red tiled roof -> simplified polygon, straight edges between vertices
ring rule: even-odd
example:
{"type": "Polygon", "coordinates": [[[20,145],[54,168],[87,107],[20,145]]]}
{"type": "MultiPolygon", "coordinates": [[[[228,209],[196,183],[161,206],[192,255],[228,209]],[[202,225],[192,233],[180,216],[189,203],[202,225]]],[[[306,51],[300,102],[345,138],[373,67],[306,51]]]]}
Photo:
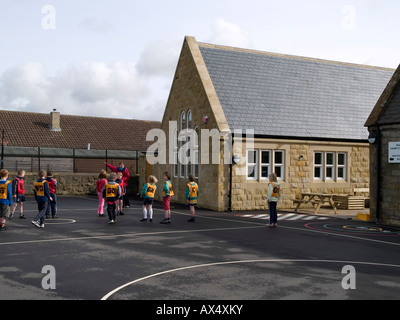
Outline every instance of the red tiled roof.
{"type": "Polygon", "coordinates": [[[91,117],[84,116],[60,115],[60,123],[61,131],[50,131],[51,117],[50,113],[46,114],[25,112],[8,111],[0,110],[0,132],[5,129],[5,141],[8,141],[8,146],[27,147],[67,148],[86,149],[89,142],[92,149],[96,149],[146,151],[149,146],[155,142],[146,142],[146,135],[148,131],[154,128],[160,128],[161,123],[156,121],[149,121],[122,119],[91,117]]]}

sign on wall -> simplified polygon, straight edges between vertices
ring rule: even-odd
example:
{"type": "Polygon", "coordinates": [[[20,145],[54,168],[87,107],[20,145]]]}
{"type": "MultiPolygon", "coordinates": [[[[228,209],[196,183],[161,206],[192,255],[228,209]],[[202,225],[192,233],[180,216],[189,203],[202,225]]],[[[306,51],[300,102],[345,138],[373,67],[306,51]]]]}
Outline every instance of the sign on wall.
{"type": "Polygon", "coordinates": [[[389,145],[389,163],[400,163],[400,142],[390,142],[389,145]]]}

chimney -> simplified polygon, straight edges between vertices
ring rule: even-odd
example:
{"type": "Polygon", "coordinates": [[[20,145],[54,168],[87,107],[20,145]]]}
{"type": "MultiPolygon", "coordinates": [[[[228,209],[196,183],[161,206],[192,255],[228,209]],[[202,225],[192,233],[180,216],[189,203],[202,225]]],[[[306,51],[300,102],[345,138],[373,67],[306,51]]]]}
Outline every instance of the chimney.
{"type": "Polygon", "coordinates": [[[50,130],[53,131],[61,131],[60,122],[60,113],[59,111],[58,113],[56,109],[52,109],[54,110],[50,113],[51,117],[51,121],[50,130]]]}

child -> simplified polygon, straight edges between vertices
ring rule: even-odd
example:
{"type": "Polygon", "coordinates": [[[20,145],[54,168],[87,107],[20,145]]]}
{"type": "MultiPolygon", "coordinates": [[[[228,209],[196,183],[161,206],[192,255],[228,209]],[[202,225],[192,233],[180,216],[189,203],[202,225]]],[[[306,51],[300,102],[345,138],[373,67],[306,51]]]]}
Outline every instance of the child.
{"type": "Polygon", "coordinates": [[[122,172],[118,172],[117,175],[116,183],[121,187],[121,195],[118,199],[116,203],[117,216],[118,215],[124,215],[123,211],[122,213],[123,203],[123,197],[125,193],[124,183],[123,180],[123,176],[122,172]]]}
{"type": "Polygon", "coordinates": [[[186,193],[186,197],[188,204],[190,207],[191,218],[187,221],[190,222],[195,222],[195,206],[197,203],[198,194],[199,190],[198,184],[193,181],[195,181],[195,177],[191,174],[189,176],[189,182],[187,185],[186,193]]]}
{"type": "Polygon", "coordinates": [[[18,172],[18,176],[13,180],[12,185],[12,192],[14,200],[14,204],[13,205],[11,214],[10,219],[12,218],[15,212],[17,206],[19,203],[20,213],[20,219],[26,219],[26,218],[23,213],[23,202],[25,202],[25,194],[24,181],[23,179],[25,175],[25,171],[23,170],[19,170],[18,172]]]}
{"type": "Polygon", "coordinates": [[[170,200],[174,195],[174,193],[172,189],[172,185],[170,181],[170,176],[168,172],[164,172],[163,174],[163,178],[165,182],[163,192],[163,204],[165,212],[165,219],[160,222],[162,224],[170,224],[171,222],[170,200]]]}
{"type": "Polygon", "coordinates": [[[110,169],[111,171],[116,173],[121,172],[123,176],[122,179],[124,183],[125,196],[123,198],[123,205],[128,208],[130,207],[130,205],[127,193],[128,183],[130,176],[128,168],[126,168],[123,162],[120,162],[118,167],[113,166],[105,162],[106,167],[110,169]]]}
{"type": "Polygon", "coordinates": [[[51,212],[52,218],[58,218],[57,213],[57,200],[56,195],[57,185],[57,181],[53,176],[53,174],[50,170],[47,174],[47,178],[46,179],[48,183],[49,191],[50,195],[52,199],[49,203],[46,210],[46,218],[49,218],[50,214],[50,209],[51,207],[51,212]]]}
{"type": "Polygon", "coordinates": [[[47,209],[48,201],[52,201],[49,191],[48,183],[45,178],[47,174],[46,170],[39,170],[39,179],[35,182],[34,187],[34,191],[35,199],[38,205],[38,211],[39,211],[37,215],[31,223],[35,225],[36,227],[40,228],[44,228],[44,224],[45,218],[44,218],[47,209]]]}
{"type": "Polygon", "coordinates": [[[148,183],[145,184],[142,190],[141,195],[142,199],[144,196],[143,209],[143,219],[139,220],[142,222],[147,221],[147,212],[149,212],[150,218],[149,222],[152,222],[153,215],[152,204],[153,206],[155,192],[157,187],[156,188],[156,184],[158,180],[153,176],[151,174],[148,178],[148,183]]]}
{"type": "Polygon", "coordinates": [[[99,200],[98,207],[98,216],[100,217],[104,217],[104,203],[105,203],[102,192],[105,185],[106,185],[107,181],[107,173],[104,169],[102,170],[101,170],[99,174],[98,179],[96,182],[96,189],[98,196],[98,202],[99,200]]]}
{"type": "Polygon", "coordinates": [[[269,176],[269,182],[267,199],[270,213],[270,222],[268,226],[271,227],[277,227],[277,203],[281,196],[281,189],[275,173],[271,173],[269,176]]]}
{"type": "Polygon", "coordinates": [[[8,172],[5,168],[0,171],[0,231],[5,231],[6,229],[5,224],[6,220],[10,215],[10,208],[13,204],[12,199],[11,182],[7,180],[8,178],[8,172]]]}
{"type": "Polygon", "coordinates": [[[103,198],[104,198],[108,205],[107,210],[109,218],[109,224],[114,224],[116,221],[116,203],[118,199],[121,195],[121,188],[115,181],[117,177],[116,173],[111,173],[109,177],[109,180],[105,185],[102,191],[103,198]]]}

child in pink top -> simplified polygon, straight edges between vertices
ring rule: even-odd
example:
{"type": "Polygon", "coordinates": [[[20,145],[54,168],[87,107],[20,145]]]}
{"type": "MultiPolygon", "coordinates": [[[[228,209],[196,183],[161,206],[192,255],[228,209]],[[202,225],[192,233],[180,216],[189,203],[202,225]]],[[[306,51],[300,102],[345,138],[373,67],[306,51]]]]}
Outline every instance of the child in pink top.
{"type": "Polygon", "coordinates": [[[98,196],[99,201],[98,208],[98,213],[99,217],[104,217],[104,203],[105,201],[103,197],[102,196],[102,191],[104,187],[107,182],[107,173],[105,170],[101,170],[101,171],[96,182],[96,189],[98,196]]]}
{"type": "Polygon", "coordinates": [[[116,202],[117,208],[116,207],[117,215],[124,215],[123,211],[122,213],[123,203],[123,197],[125,193],[125,189],[124,184],[122,171],[117,173],[117,178],[115,182],[120,185],[121,189],[121,195],[116,202]]]}

